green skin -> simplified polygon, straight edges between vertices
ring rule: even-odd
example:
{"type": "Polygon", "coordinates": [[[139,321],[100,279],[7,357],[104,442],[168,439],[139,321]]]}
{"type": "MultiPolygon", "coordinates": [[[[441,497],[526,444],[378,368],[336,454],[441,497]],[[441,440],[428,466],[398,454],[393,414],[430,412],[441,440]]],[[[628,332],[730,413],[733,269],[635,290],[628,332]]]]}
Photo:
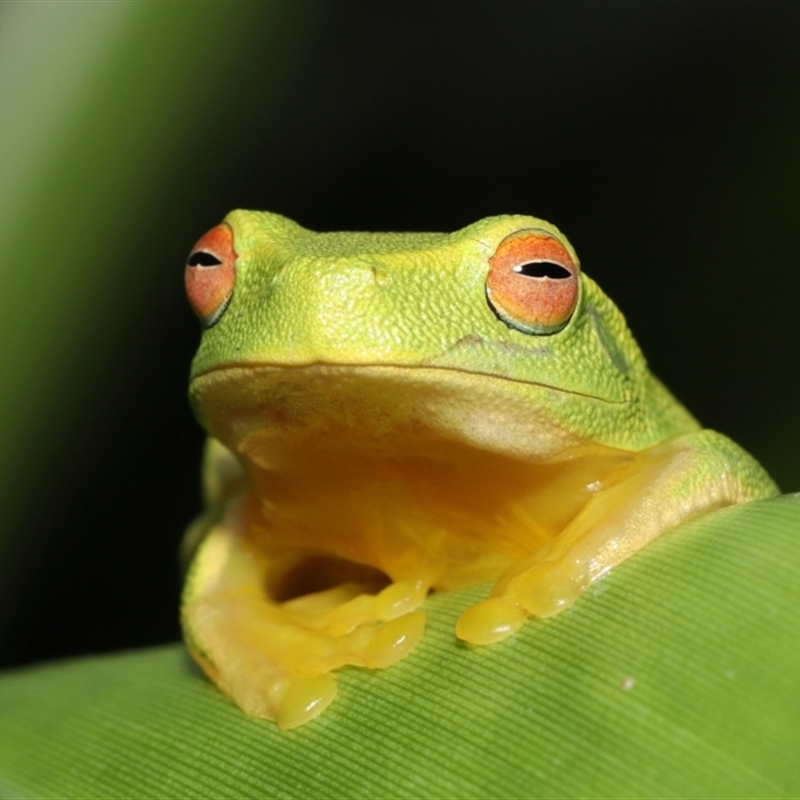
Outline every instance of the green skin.
{"type": "Polygon", "coordinates": [[[452,234],[414,234],[314,233],[277,214],[234,211],[225,220],[233,228],[238,253],[236,289],[231,304],[218,324],[206,331],[191,367],[192,382],[225,364],[380,364],[446,368],[527,383],[530,401],[580,439],[637,451],[699,427],[689,414],[648,371],[646,363],[621,314],[593,281],[583,274],[579,304],[569,324],[557,334],[537,337],[522,333],[500,322],[485,299],[486,261],[499,241],[514,230],[531,227],[547,230],[567,242],[553,225],[531,217],[511,216],[487,218],[452,234]],[[538,390],[543,385],[569,393],[568,399],[538,390]]]}
{"type": "MultiPolygon", "coordinates": [[[[281,720],[275,705],[254,706],[237,687],[247,676],[228,681],[213,635],[199,631],[192,609],[212,595],[221,561],[203,554],[211,529],[233,540],[242,534],[240,523],[222,522],[235,498],[264,493],[252,465],[266,461],[270,446],[252,443],[266,431],[269,441],[289,450],[309,428],[324,437],[354,423],[367,443],[388,434],[395,446],[417,421],[422,406],[427,431],[470,450],[528,463],[571,458],[583,448],[634,453],[637,467],[608,483],[618,499],[599,504],[594,497],[542,554],[526,559],[499,575],[487,602],[466,611],[458,635],[473,643],[488,643],[512,634],[527,615],[548,616],[571,604],[583,588],[665,530],[708,510],[776,493],[776,486],[752,457],[723,435],[702,428],[650,372],[619,311],[592,280],[580,273],[576,306],[563,329],[539,335],[499,317],[486,297],[489,259],[506,236],[525,229],[543,230],[562,243],[577,265],[575,253],[554,225],[528,216],[490,217],[450,234],[314,233],[277,214],[235,210],[226,219],[236,242],[236,282],[230,302],[218,321],[206,331],[192,365],[190,393],[196,415],[214,439],[204,468],[208,509],[189,531],[184,550],[193,558],[184,596],[184,629],[191,649],[209,673],[249,713],[281,720]]],[[[413,579],[379,564],[394,581],[413,579]]]]}

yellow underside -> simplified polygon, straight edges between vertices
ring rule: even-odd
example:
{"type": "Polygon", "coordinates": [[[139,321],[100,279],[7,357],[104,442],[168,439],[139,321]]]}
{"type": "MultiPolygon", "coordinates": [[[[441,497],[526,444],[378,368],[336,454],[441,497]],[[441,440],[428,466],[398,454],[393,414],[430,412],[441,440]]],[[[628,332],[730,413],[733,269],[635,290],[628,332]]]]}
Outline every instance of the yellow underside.
{"type": "Polygon", "coordinates": [[[184,594],[183,623],[188,645],[206,671],[248,714],[276,720],[283,729],[297,726],[316,716],[336,694],[335,669],[345,664],[381,669],[408,655],[424,633],[424,597],[429,593],[490,581],[491,595],[462,614],[454,634],[470,644],[487,644],[511,636],[529,616],[547,617],[569,606],[585,587],[660,534],[699,512],[775,490],[764,472],[730,441],[687,422],[687,431],[635,453],[585,442],[557,423],[559,405],[580,406],[588,419],[611,412],[613,404],[548,389],[436,369],[405,372],[398,368],[339,369],[314,366],[294,369],[238,368],[213,373],[193,383],[193,397],[217,443],[212,445],[205,473],[210,511],[189,531],[188,541],[207,532],[193,561],[184,594]]]}
{"type": "Polygon", "coordinates": [[[539,463],[487,452],[431,436],[415,438],[412,451],[408,442],[376,452],[365,443],[329,430],[324,443],[315,435],[296,434],[278,445],[273,439],[262,450],[257,439],[247,443],[246,462],[252,488],[245,537],[262,560],[268,595],[279,602],[331,588],[342,582],[365,582],[365,588],[374,590],[381,581],[423,583],[428,589],[445,590],[495,579],[509,566],[536,555],[549,544],[607,483],[610,474],[618,481],[627,475],[637,459],[632,454],[597,446],[577,447],[539,463]],[[354,565],[367,565],[371,570],[357,570],[354,565]]]}
{"type": "MultiPolygon", "coordinates": [[[[326,437],[298,432],[281,440],[251,435],[241,449],[251,488],[210,533],[198,558],[193,598],[184,608],[184,620],[195,654],[211,677],[250,714],[275,719],[286,729],[315,717],[335,696],[336,686],[331,671],[347,663],[375,669],[389,666],[409,653],[424,634],[424,614],[418,610],[428,593],[496,580],[515,566],[546,558],[549,546],[589,502],[637,469],[635,454],[597,446],[576,447],[541,462],[519,460],[430,436],[419,436],[411,443],[387,443],[387,449],[376,451],[372,442],[353,440],[353,434],[328,430],[326,437]]],[[[458,626],[458,637],[480,645],[504,638],[516,631],[530,612],[513,599],[493,598],[467,611],[458,626]]],[[[580,593],[587,579],[562,566],[566,580],[541,614],[554,613],[580,593]]]]}

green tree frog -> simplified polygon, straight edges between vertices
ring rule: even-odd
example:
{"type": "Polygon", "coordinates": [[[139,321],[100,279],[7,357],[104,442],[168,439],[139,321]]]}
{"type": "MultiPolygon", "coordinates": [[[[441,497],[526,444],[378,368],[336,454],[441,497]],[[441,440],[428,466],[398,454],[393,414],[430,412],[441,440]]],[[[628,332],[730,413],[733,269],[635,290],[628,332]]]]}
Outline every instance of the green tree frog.
{"type": "Polygon", "coordinates": [[[464,642],[482,646],[510,637],[530,617],[547,618],[570,606],[584,589],[664,531],[711,509],[774,494],[777,488],[759,464],[731,440],[700,425],[650,372],[618,309],[580,268],[574,249],[553,224],[528,216],[493,216],[451,233],[315,233],[277,214],[236,210],[198,241],[184,270],[188,297],[205,330],[191,369],[190,402],[209,435],[203,466],[207,510],[189,529],[183,546],[189,564],[182,602],[182,625],[189,650],[211,679],[249,715],[275,720],[281,729],[295,728],[319,714],[336,696],[335,669],[346,664],[380,670],[408,656],[423,635],[427,593],[486,583],[486,599],[464,610],[453,633],[464,642]]]}

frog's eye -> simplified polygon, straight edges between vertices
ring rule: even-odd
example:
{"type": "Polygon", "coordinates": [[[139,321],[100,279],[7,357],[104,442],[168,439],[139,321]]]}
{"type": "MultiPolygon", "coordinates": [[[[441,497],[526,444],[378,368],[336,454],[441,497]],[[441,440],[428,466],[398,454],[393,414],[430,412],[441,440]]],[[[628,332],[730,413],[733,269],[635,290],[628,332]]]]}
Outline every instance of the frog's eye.
{"type": "Polygon", "coordinates": [[[549,334],[557,332],[567,324],[575,308],[578,295],[578,266],[564,245],[545,231],[532,229],[515,232],[502,241],[489,261],[490,267],[486,283],[486,293],[489,304],[499,318],[508,325],[526,333],[549,334]]]}
{"type": "Polygon", "coordinates": [[[237,256],[233,246],[233,232],[229,225],[223,223],[211,229],[196,243],[189,256],[185,270],[185,288],[191,306],[205,328],[210,328],[221,318],[229,303],[233,293],[236,278],[235,263],[237,256]]]}

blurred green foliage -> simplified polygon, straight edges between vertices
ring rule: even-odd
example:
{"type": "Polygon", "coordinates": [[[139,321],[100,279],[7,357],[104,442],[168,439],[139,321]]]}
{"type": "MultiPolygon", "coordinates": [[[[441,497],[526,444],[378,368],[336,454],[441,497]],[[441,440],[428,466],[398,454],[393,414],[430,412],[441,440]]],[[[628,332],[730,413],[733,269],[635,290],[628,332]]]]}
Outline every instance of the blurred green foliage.
{"type": "MultiPolygon", "coordinates": [[[[78,541],[88,527],[105,525],[94,556],[104,571],[113,570],[120,537],[137,535],[124,521],[131,507],[107,508],[101,492],[108,481],[107,464],[86,452],[80,434],[110,436],[106,450],[114,453],[114,437],[129,447],[112,480],[132,488],[126,503],[147,502],[160,509],[176,499],[168,493],[143,499],[143,489],[158,490],[147,478],[164,455],[134,450],[136,442],[117,434],[115,428],[126,426],[126,389],[132,406],[142,397],[121,377],[130,363],[137,372],[157,362],[158,343],[145,330],[166,331],[159,318],[182,311],[181,266],[185,252],[208,220],[186,220],[170,212],[186,193],[179,187],[187,172],[196,172],[208,156],[198,144],[197,129],[215,128],[226,116],[225,85],[241,66],[241,47],[249,42],[254,25],[280,53],[278,43],[298,11],[280,3],[77,3],[43,3],[0,6],[0,89],[4,120],[0,146],[2,220],[0,234],[5,266],[0,303],[0,372],[5,379],[0,408],[0,655],[25,593],[38,591],[33,573],[51,566],[41,550],[71,548],[70,541],[53,541],[62,507],[68,503],[59,485],[83,492],[81,521],[68,535],[78,541]],[[100,417],[116,391],[123,416],[110,425],[100,417]],[[86,479],[75,484],[76,469],[86,479]]],[[[179,316],[182,351],[171,390],[187,420],[183,386],[195,331],[189,313],[179,316]]],[[[168,532],[157,518],[148,520],[172,551],[191,512],[185,501],[183,514],[168,532]]],[[[274,82],[269,74],[260,81],[260,101],[268,110],[274,82]]],[[[135,422],[148,424],[160,413],[158,403],[135,422]]],[[[170,589],[175,580],[172,564],[162,583],[170,589]]]]}

